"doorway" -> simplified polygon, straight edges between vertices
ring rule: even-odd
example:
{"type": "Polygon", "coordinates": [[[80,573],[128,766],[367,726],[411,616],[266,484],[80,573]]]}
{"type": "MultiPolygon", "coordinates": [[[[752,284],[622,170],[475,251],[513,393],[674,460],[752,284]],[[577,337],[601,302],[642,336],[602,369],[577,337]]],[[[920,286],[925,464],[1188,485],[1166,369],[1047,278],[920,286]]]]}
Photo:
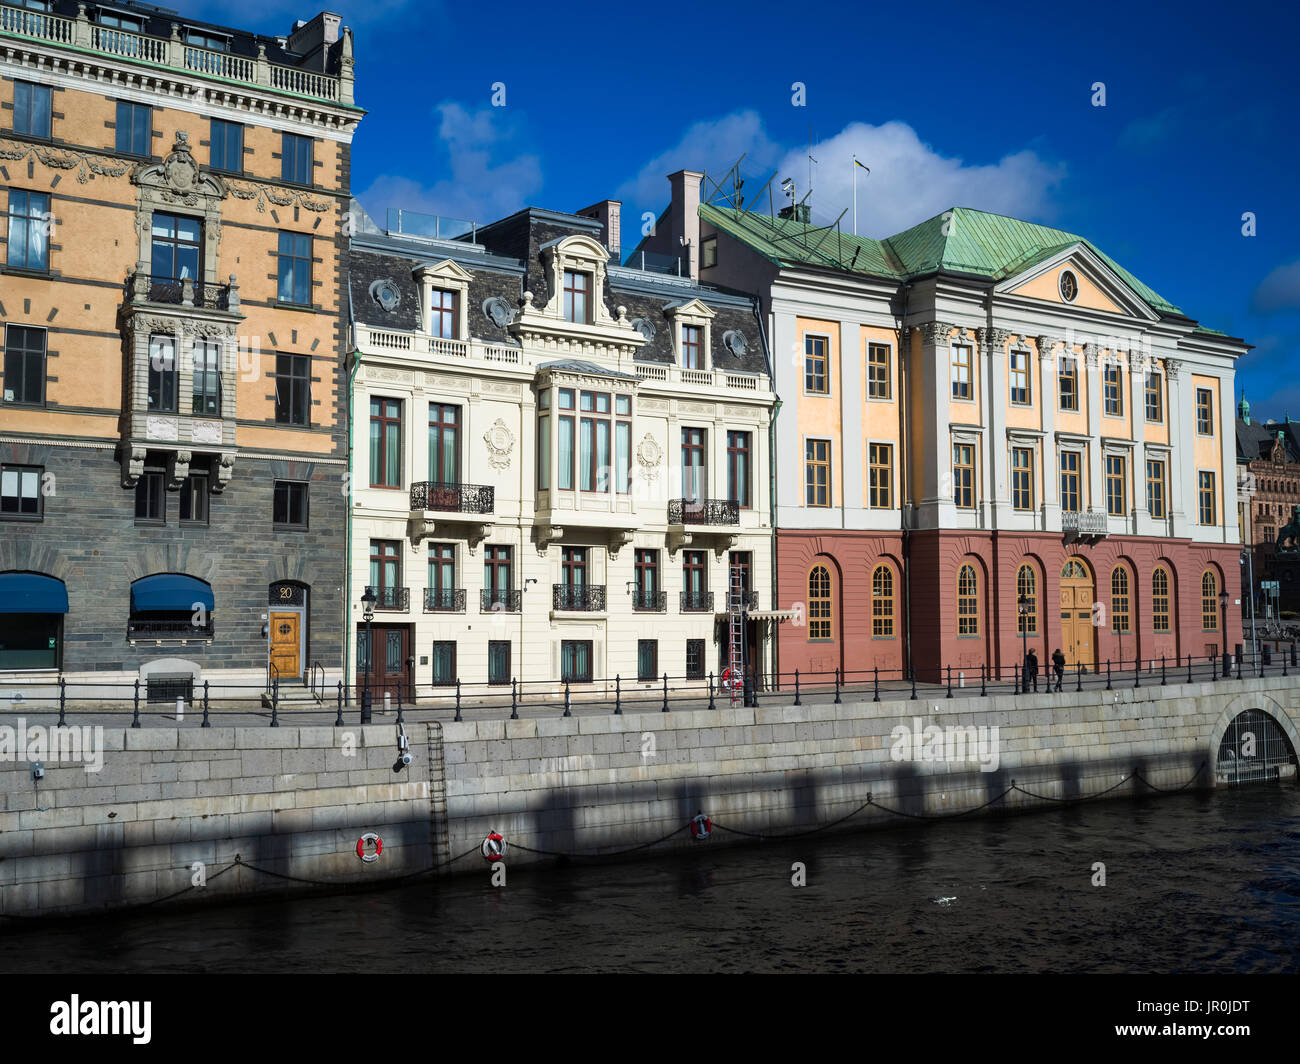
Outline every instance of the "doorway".
{"type": "Polygon", "coordinates": [[[413,681],[410,630],[408,626],[371,624],[375,650],[374,658],[370,660],[366,626],[363,621],[357,627],[357,656],[356,689],[359,700],[364,690],[368,664],[372,704],[381,704],[386,691],[395,702],[400,696],[405,702],[413,698],[413,681]]]}
{"type": "Polygon", "coordinates": [[[1061,570],[1060,593],[1061,648],[1068,665],[1081,664],[1090,668],[1095,667],[1096,657],[1093,618],[1094,583],[1090,568],[1079,558],[1069,558],[1061,570]]]}
{"type": "Polygon", "coordinates": [[[275,676],[284,681],[301,679],[306,671],[307,652],[306,641],[306,617],[308,588],[304,585],[292,582],[277,582],[268,586],[268,658],[275,676]]]}

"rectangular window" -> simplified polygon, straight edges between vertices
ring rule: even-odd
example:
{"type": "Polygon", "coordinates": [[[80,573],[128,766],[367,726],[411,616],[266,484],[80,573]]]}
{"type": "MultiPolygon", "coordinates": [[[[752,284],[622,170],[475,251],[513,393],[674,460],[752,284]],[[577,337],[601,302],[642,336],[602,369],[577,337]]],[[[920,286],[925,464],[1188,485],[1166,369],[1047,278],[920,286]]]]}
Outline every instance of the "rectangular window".
{"type": "Polygon", "coordinates": [[[152,109],[147,105],[134,103],[119,100],[116,104],[115,137],[116,150],[120,153],[144,157],[150,156],[152,124],[152,109]]]}
{"type": "Polygon", "coordinates": [[[806,505],[816,507],[829,507],[831,503],[831,444],[829,440],[811,439],[806,441],[805,450],[805,467],[806,505]]]}
{"type": "Polygon", "coordinates": [[[38,138],[49,139],[51,135],[52,101],[52,89],[48,86],[22,81],[14,81],[14,115],[13,128],[14,132],[38,138]]]}
{"type": "Polygon", "coordinates": [[[683,551],[683,595],[680,606],[683,611],[700,611],[712,608],[711,603],[706,601],[708,586],[708,576],[707,555],[705,551],[695,550],[683,551]]]}
{"type": "Polygon", "coordinates": [[[1013,509],[1020,511],[1032,511],[1034,507],[1032,448],[1014,447],[1012,451],[1012,481],[1013,509]]]}
{"type": "Polygon", "coordinates": [[[891,359],[891,347],[885,344],[869,343],[868,348],[867,369],[868,397],[875,399],[890,399],[892,395],[892,388],[890,367],[891,359]]]}
{"type": "Polygon", "coordinates": [[[0,464],[0,519],[12,519],[42,520],[43,512],[43,498],[40,487],[44,467],[0,464]]]}
{"type": "Polygon", "coordinates": [[[456,601],[455,546],[450,543],[431,543],[428,547],[428,578],[426,600],[426,610],[441,611],[456,610],[456,601]]]}
{"type": "Polygon", "coordinates": [[[152,412],[177,413],[178,371],[176,359],[174,338],[170,336],[153,336],[150,340],[150,354],[148,378],[148,409],[152,412]]]}
{"type": "Polygon", "coordinates": [[[686,675],[688,679],[702,679],[704,675],[705,647],[705,639],[687,639],[686,644],[686,675]]]}
{"type": "Polygon", "coordinates": [[[244,127],[240,124],[213,118],[211,122],[210,137],[210,165],[212,169],[235,173],[243,173],[243,155],[244,127]]]}
{"type": "Polygon", "coordinates": [[[280,231],[278,247],[278,302],[304,306],[311,304],[312,257],[312,238],[308,235],[280,231]]]}
{"type": "Polygon", "coordinates": [[[954,506],[963,509],[973,509],[975,505],[975,448],[973,444],[953,444],[953,468],[954,506]]]}
{"type": "Polygon", "coordinates": [[[616,491],[620,494],[631,494],[631,422],[620,420],[615,423],[616,441],[616,466],[615,475],[616,491]]]}
{"type": "Polygon", "coordinates": [[[492,685],[508,685],[511,680],[511,644],[509,640],[490,640],[488,658],[488,683],[492,685]]]}
{"type": "Polygon", "coordinates": [[[578,323],[591,323],[590,310],[592,279],[590,274],[565,270],[564,275],[564,287],[563,298],[564,316],[566,321],[578,323]]]}
{"type": "Polygon", "coordinates": [[[1146,469],[1147,507],[1149,515],[1153,518],[1162,518],[1166,517],[1165,508],[1165,465],[1164,461],[1146,460],[1146,469]]]}
{"type": "Polygon", "coordinates": [[[651,549],[636,549],[635,554],[635,585],[633,610],[658,610],[660,593],[658,569],[658,551],[651,549]]]}
{"type": "Polygon", "coordinates": [[[402,419],[402,404],[400,400],[372,396],[370,400],[370,487],[398,488],[402,487],[401,457],[402,419]]]}
{"type": "Polygon", "coordinates": [[[308,528],[308,484],[304,482],[274,481],[273,525],[280,528],[308,528]]]}
{"type": "Polygon", "coordinates": [[[889,444],[880,444],[870,443],[868,447],[869,493],[869,507],[873,509],[892,509],[892,460],[893,446],[889,444]]]}
{"type": "Polygon", "coordinates": [[[557,487],[561,490],[574,490],[575,439],[575,418],[571,416],[561,416],[558,421],[557,460],[557,487]]]}
{"type": "Polygon", "coordinates": [[[1029,370],[1029,353],[1025,351],[1011,350],[1009,354],[1010,378],[1010,402],[1019,405],[1027,405],[1031,403],[1031,384],[1029,370]]]}
{"type": "Polygon", "coordinates": [[[50,198],[47,194],[10,189],[8,195],[7,266],[43,272],[49,268],[49,236],[53,223],[50,211],[50,198]]]}
{"type": "Polygon", "coordinates": [[[658,675],[657,663],[657,640],[649,640],[643,639],[638,641],[638,653],[637,658],[638,680],[642,682],[653,681],[658,675]]]}
{"type": "Polygon", "coordinates": [[[310,360],[307,355],[276,354],[275,417],[276,423],[305,426],[310,424],[310,360]]]}
{"type": "Polygon", "coordinates": [[[1069,451],[1061,451],[1060,456],[1060,503],[1063,512],[1078,513],[1081,509],[1080,486],[1080,472],[1081,456],[1079,452],[1069,451]]]}
{"type": "Polygon", "coordinates": [[[459,485],[459,406],[431,402],[429,406],[428,441],[429,476],[432,483],[447,486],[459,485]]]}
{"type": "Polygon", "coordinates": [[[154,288],[150,295],[150,300],[180,303],[179,285],[160,285],[160,282],[175,281],[185,278],[198,279],[201,275],[202,224],[198,219],[156,211],[152,214],[151,231],[151,271],[154,288]]]}
{"type": "Polygon", "coordinates": [[[592,677],[593,642],[589,640],[564,640],[561,644],[561,681],[591,683],[592,677]]]}
{"type": "Polygon", "coordinates": [[[135,517],[137,524],[161,524],[165,522],[165,497],[164,470],[156,468],[146,468],[136,482],[135,517]]]}
{"type": "Polygon", "coordinates": [[[805,335],[805,392],[813,394],[829,394],[828,353],[828,338],[821,336],[805,335]]]}
{"type": "Polygon", "coordinates": [[[512,562],[513,552],[511,547],[495,545],[485,547],[484,558],[483,588],[485,601],[481,607],[489,610],[496,608],[510,609],[513,586],[512,562]]]}
{"type": "Polygon", "coordinates": [[[432,645],[431,664],[432,668],[431,683],[435,686],[454,686],[456,682],[456,641],[434,641],[432,645]]]}
{"type": "Polygon", "coordinates": [[[377,598],[376,609],[392,609],[401,607],[400,596],[402,582],[401,575],[402,543],[398,541],[370,540],[370,584],[377,598]]]}
{"type": "Polygon", "coordinates": [[[690,502],[702,503],[707,495],[706,460],[706,430],[702,428],[682,428],[681,433],[681,473],[683,498],[690,502]]]}
{"type": "Polygon", "coordinates": [[[1217,524],[1217,507],[1215,485],[1215,473],[1207,471],[1198,471],[1198,524],[1212,526],[1217,524]]]}
{"type": "Polygon", "coordinates": [[[44,403],[44,390],[46,343],[46,330],[10,324],[5,329],[3,400],[8,404],[40,405],[44,403]]]}
{"type": "Polygon", "coordinates": [[[588,549],[584,547],[562,547],[562,565],[563,585],[569,589],[581,588],[587,585],[588,565],[588,549]]]}
{"type": "Polygon", "coordinates": [[[1126,497],[1126,461],[1122,456],[1106,455],[1105,460],[1105,485],[1108,515],[1123,517],[1127,514],[1126,497]]]}
{"type": "Polygon", "coordinates": [[[1072,357],[1061,357],[1058,361],[1058,403],[1060,411],[1079,411],[1079,398],[1077,368],[1077,360],[1072,357]]]}
{"type": "Polygon", "coordinates": [[[1162,377],[1158,372],[1147,372],[1145,379],[1145,416],[1147,421],[1158,423],[1163,421],[1162,377]]]}
{"type": "Polygon", "coordinates": [[[1169,581],[1168,572],[1162,567],[1158,567],[1153,571],[1152,580],[1152,627],[1154,632],[1165,633],[1171,631],[1170,616],[1169,581]]]}
{"type": "Polygon", "coordinates": [[[1198,435],[1209,436],[1214,436],[1213,403],[1213,393],[1211,389],[1196,388],[1196,422],[1198,435]]]}
{"type": "Polygon", "coordinates": [[[609,394],[583,391],[580,394],[581,410],[588,415],[606,415],[604,416],[583,416],[580,420],[579,484],[582,491],[606,493],[610,490],[611,467],[610,462],[611,430],[609,394]]]}
{"type": "Polygon", "coordinates": [[[972,348],[965,345],[956,345],[951,348],[951,394],[953,399],[973,399],[972,376],[972,348]]]}
{"type": "Polygon", "coordinates": [[[209,416],[220,416],[222,410],[220,368],[220,343],[200,340],[194,344],[191,411],[194,415],[209,416]]]}
{"type": "Polygon", "coordinates": [[[1106,364],[1103,369],[1104,381],[1104,393],[1105,415],[1123,416],[1123,399],[1121,385],[1121,373],[1119,365],[1112,362],[1106,364]]]}
{"type": "Polygon", "coordinates": [[[728,500],[737,502],[741,508],[749,508],[751,504],[750,491],[750,432],[728,431],[727,435],[728,485],[728,500]]]}
{"type": "Polygon", "coordinates": [[[209,524],[209,507],[208,474],[204,472],[192,472],[182,484],[179,494],[179,519],[182,524],[209,524]]]}
{"type": "Polygon", "coordinates": [[[686,369],[700,370],[704,368],[702,358],[702,345],[701,328],[697,326],[681,326],[682,367],[686,369]]]}
{"type": "Polygon", "coordinates": [[[538,417],[537,428],[537,489],[542,490],[548,490],[550,485],[550,420],[548,415],[542,415],[538,417]]]}
{"type": "Polygon", "coordinates": [[[282,149],[281,154],[282,180],[301,185],[311,185],[313,174],[313,142],[312,138],[286,132],[282,134],[282,149]]]}
{"type": "Polygon", "coordinates": [[[458,339],[458,292],[436,289],[432,291],[431,304],[431,335],[436,338],[445,339],[458,339]]]}

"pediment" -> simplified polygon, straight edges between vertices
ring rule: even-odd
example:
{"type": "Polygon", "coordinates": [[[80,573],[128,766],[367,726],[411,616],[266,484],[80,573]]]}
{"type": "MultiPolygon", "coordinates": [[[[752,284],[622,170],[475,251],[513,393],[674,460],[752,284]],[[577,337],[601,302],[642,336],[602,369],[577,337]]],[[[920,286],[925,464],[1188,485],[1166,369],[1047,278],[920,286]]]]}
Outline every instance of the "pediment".
{"type": "Polygon", "coordinates": [[[466,284],[473,280],[473,275],[453,260],[447,259],[440,262],[423,264],[412,271],[413,275],[417,280],[422,278],[451,280],[466,284]]]}
{"type": "Polygon", "coordinates": [[[663,308],[665,313],[671,316],[684,319],[690,318],[705,319],[711,319],[716,316],[715,311],[696,297],[684,302],[668,304],[663,308]]]}
{"type": "Polygon", "coordinates": [[[1059,307],[1101,312],[1156,321],[1157,315],[1119,274],[1082,242],[1077,242],[1000,283],[996,288],[998,293],[1055,304],[1059,307]],[[1073,276],[1074,298],[1065,298],[1071,286],[1062,276],[1067,273],[1073,276]]]}

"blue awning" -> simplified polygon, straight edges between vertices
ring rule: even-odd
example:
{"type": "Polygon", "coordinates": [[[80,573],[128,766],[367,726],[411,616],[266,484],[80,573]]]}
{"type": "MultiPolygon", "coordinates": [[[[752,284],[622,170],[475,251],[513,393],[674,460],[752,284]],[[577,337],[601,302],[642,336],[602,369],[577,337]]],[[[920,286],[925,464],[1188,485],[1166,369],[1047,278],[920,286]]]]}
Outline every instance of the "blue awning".
{"type": "Polygon", "coordinates": [[[31,572],[10,572],[0,574],[0,613],[50,613],[65,614],[69,612],[68,598],[65,584],[58,579],[31,572]]]}
{"type": "Polygon", "coordinates": [[[169,573],[150,576],[134,581],[131,586],[131,609],[137,612],[190,612],[199,607],[212,611],[214,607],[214,597],[210,584],[182,574],[169,573]]]}

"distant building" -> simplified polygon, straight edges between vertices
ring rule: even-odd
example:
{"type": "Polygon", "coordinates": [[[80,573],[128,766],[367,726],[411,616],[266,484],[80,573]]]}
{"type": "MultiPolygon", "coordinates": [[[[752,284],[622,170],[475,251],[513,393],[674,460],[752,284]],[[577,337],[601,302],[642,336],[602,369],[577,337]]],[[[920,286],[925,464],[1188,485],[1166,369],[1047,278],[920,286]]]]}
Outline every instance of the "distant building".
{"type": "Polygon", "coordinates": [[[1269,420],[1262,422],[1252,418],[1250,405],[1244,396],[1238,406],[1236,431],[1239,467],[1242,471],[1243,488],[1249,497],[1250,529],[1244,542],[1253,547],[1257,613],[1263,617],[1266,598],[1259,590],[1261,582],[1272,581],[1278,584],[1277,607],[1284,613],[1300,613],[1300,541],[1286,544],[1288,549],[1278,553],[1278,538],[1281,531],[1292,522],[1295,508],[1300,506],[1300,424],[1287,417],[1283,422],[1269,420]]]}

